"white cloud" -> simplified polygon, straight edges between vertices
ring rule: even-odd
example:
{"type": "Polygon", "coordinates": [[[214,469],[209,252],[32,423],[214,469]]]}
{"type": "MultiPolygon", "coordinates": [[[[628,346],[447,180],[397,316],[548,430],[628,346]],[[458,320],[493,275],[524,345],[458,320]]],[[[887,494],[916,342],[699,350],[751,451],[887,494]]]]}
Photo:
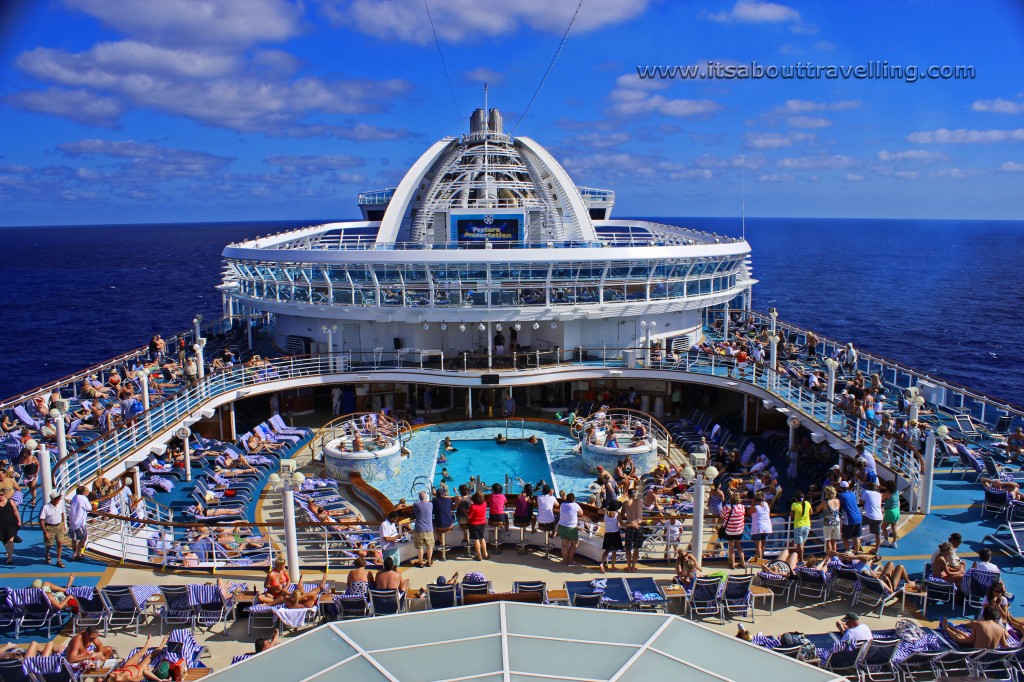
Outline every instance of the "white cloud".
{"type": "Polygon", "coordinates": [[[865,176],[859,174],[853,173],[848,173],[844,176],[844,180],[848,182],[861,182],[865,180],[865,176]]]}
{"type": "MultiPolygon", "coordinates": [[[[450,42],[466,40],[477,41],[513,33],[524,27],[539,31],[559,34],[563,32],[575,8],[573,3],[553,3],[549,0],[519,0],[507,3],[481,2],[477,0],[431,0],[429,7],[434,26],[440,39],[450,42]]],[[[334,24],[350,26],[364,33],[387,40],[396,40],[424,45],[434,41],[423,0],[329,0],[320,7],[334,24]]],[[[587,0],[573,27],[573,32],[585,32],[632,19],[646,11],[648,0],[633,0],[629,3],[618,0],[587,0]]]]}
{"type": "Polygon", "coordinates": [[[882,161],[914,161],[927,162],[944,160],[948,157],[940,152],[924,150],[908,150],[894,151],[883,150],[876,153],[876,157],[882,161]]]}
{"type": "Polygon", "coordinates": [[[464,73],[465,78],[469,81],[493,84],[501,83],[504,79],[504,74],[485,67],[479,67],[465,72],[464,73]]]}
{"type": "Polygon", "coordinates": [[[965,169],[956,167],[937,171],[931,174],[929,177],[945,179],[965,179],[982,175],[989,175],[992,171],[988,169],[971,168],[965,169]]]}
{"type": "Polygon", "coordinates": [[[280,167],[285,172],[292,175],[296,174],[309,175],[335,170],[362,167],[366,161],[361,157],[338,155],[313,156],[309,155],[273,155],[263,159],[267,164],[280,167]]]}
{"type": "Polygon", "coordinates": [[[829,169],[834,170],[848,168],[858,164],[858,160],[848,156],[842,155],[833,155],[829,156],[811,156],[805,157],[785,158],[778,161],[776,165],[780,168],[791,170],[808,170],[829,169]]]}
{"type": "Polygon", "coordinates": [[[834,102],[820,102],[804,100],[791,99],[786,101],[783,105],[774,109],[772,113],[784,115],[826,111],[842,111],[856,109],[860,107],[862,103],[858,100],[846,100],[834,102]]]}
{"type": "MultiPolygon", "coordinates": [[[[58,145],[58,150],[67,157],[106,157],[123,160],[123,164],[118,167],[122,181],[133,182],[155,181],[186,177],[208,177],[228,166],[235,158],[216,155],[206,152],[174,148],[128,140],[87,139],[58,145]]],[[[75,176],[85,179],[96,180],[96,176],[89,176],[89,169],[79,169],[75,176]],[[80,171],[85,171],[85,178],[80,171]]]]}
{"type": "Polygon", "coordinates": [[[916,180],[919,176],[919,172],[915,171],[899,171],[891,173],[893,176],[901,179],[910,180],[916,180]]]}
{"type": "Polygon", "coordinates": [[[1004,171],[1013,172],[1017,172],[1024,171],[1024,163],[1009,161],[1007,161],[1000,166],[1000,170],[1004,171]]]}
{"type": "Polygon", "coordinates": [[[777,149],[791,146],[796,143],[814,141],[815,135],[807,133],[793,132],[784,133],[766,132],[764,133],[747,133],[745,136],[745,146],[755,149],[777,149]]]}
{"type": "Polygon", "coordinates": [[[947,143],[962,144],[1012,142],[1013,141],[1024,141],[1024,128],[1009,130],[979,130],[961,129],[951,130],[943,128],[933,131],[925,131],[912,133],[905,138],[911,143],[924,144],[943,144],[947,143]]]}
{"type": "Polygon", "coordinates": [[[792,116],[787,119],[788,124],[793,127],[800,128],[809,128],[811,129],[827,127],[833,125],[830,119],[822,117],[798,116],[792,116]]]}
{"type": "Polygon", "coordinates": [[[707,179],[713,179],[713,171],[709,169],[686,169],[686,170],[675,172],[669,174],[669,179],[674,180],[707,179]]]}
{"type": "Polygon", "coordinates": [[[761,154],[745,155],[734,155],[728,158],[724,158],[709,154],[705,154],[698,157],[694,160],[694,165],[701,168],[714,168],[737,169],[757,170],[767,165],[768,161],[766,157],[761,154]]]}
{"type": "Polygon", "coordinates": [[[247,45],[264,41],[284,41],[300,33],[304,5],[290,0],[159,0],[155,2],[139,2],[135,0],[65,0],[70,6],[97,18],[105,24],[129,35],[143,37],[153,42],[171,45],[192,44],[222,45],[226,44],[247,45]]]}
{"type": "Polygon", "coordinates": [[[569,144],[597,148],[610,148],[629,141],[631,138],[631,134],[624,132],[607,133],[601,132],[595,132],[576,136],[566,141],[569,144]]]}
{"type": "MultiPolygon", "coordinates": [[[[81,54],[41,47],[20,55],[15,63],[22,71],[40,80],[75,90],[94,91],[103,106],[87,118],[112,127],[123,110],[131,106],[185,116],[207,124],[242,131],[258,131],[289,136],[301,136],[299,129],[311,125],[303,119],[310,113],[363,114],[383,109],[387,101],[412,87],[405,81],[329,80],[308,76],[291,79],[261,70],[261,66],[247,67],[231,56],[202,48],[161,48],[129,41],[102,43],[81,54]]],[[[55,114],[57,106],[24,93],[10,97],[13,106],[55,114]]],[[[61,101],[75,98],[67,94],[55,96],[61,101]]],[[[358,139],[360,133],[355,130],[348,139],[358,139]]],[[[82,120],[73,110],[65,115],[82,120]]],[[[335,128],[324,128],[329,135],[335,128]]],[[[270,61],[279,64],[279,58],[270,61]]]]}
{"type": "Polygon", "coordinates": [[[675,117],[690,118],[707,116],[721,110],[721,105],[709,99],[673,99],[651,92],[657,90],[663,90],[669,86],[663,81],[642,79],[633,74],[628,74],[617,78],[615,87],[608,96],[610,104],[609,113],[615,116],[631,116],[654,113],[675,117]]]}
{"type": "Polygon", "coordinates": [[[1016,114],[1024,112],[1024,102],[1017,102],[1000,98],[989,100],[978,100],[972,103],[971,108],[973,111],[993,113],[1012,114],[1016,114]]]}
{"type": "Polygon", "coordinates": [[[123,102],[116,98],[101,96],[83,89],[67,89],[51,88],[44,90],[33,90],[14,93],[4,98],[5,102],[17,108],[67,118],[86,125],[113,128],[117,128],[117,123],[126,108],[123,102]]]}
{"type": "Polygon", "coordinates": [[[762,183],[791,183],[796,181],[795,177],[789,174],[781,173],[771,173],[760,175],[757,180],[762,183]]]}
{"type": "Polygon", "coordinates": [[[730,11],[707,14],[708,18],[717,22],[764,23],[779,23],[800,22],[801,16],[798,11],[785,5],[769,2],[761,2],[754,0],[738,0],[730,11]]]}

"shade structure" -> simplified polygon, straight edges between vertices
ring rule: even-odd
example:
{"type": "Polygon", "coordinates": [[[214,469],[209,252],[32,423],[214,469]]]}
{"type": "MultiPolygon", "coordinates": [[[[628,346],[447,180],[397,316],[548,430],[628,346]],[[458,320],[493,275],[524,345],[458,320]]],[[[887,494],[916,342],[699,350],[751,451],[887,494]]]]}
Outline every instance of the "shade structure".
{"type": "Polygon", "coordinates": [[[251,681],[256,677],[278,681],[387,680],[402,682],[432,682],[441,680],[530,681],[565,679],[586,681],[679,679],[718,681],[753,679],[772,680],[830,681],[844,678],[672,615],[501,602],[327,624],[213,675],[217,682],[251,681]]]}

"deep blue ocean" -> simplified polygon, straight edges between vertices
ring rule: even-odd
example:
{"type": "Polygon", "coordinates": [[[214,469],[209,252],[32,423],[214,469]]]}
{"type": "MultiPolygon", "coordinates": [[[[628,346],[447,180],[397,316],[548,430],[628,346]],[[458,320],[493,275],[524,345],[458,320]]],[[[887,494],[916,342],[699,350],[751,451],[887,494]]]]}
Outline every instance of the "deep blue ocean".
{"type": "MultiPolygon", "coordinates": [[[[1024,222],[748,218],[745,232],[753,251],[755,309],[779,308],[781,319],[808,326],[834,339],[851,340],[860,348],[1009,401],[1024,404],[1024,373],[1016,363],[1024,346],[1024,312],[1020,271],[1024,249],[1024,222]]],[[[324,221],[301,220],[292,222],[0,228],[0,295],[3,303],[0,330],[0,397],[10,396],[141,345],[154,333],[170,334],[188,327],[197,312],[209,318],[220,315],[220,252],[228,242],[324,221]]],[[[739,218],[662,218],[658,221],[739,236],[739,218]]]]}

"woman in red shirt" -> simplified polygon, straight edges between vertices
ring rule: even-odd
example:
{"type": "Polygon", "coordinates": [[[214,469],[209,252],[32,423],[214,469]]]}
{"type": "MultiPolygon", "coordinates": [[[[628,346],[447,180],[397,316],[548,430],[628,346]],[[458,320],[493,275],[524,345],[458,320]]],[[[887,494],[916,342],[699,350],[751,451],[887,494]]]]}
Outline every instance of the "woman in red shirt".
{"type": "Polygon", "coordinates": [[[488,508],[483,495],[477,491],[471,498],[472,502],[468,510],[469,534],[477,560],[483,560],[488,558],[485,536],[488,508]]]}
{"type": "Polygon", "coordinates": [[[508,522],[505,507],[507,503],[506,495],[503,494],[503,489],[501,484],[496,483],[491,486],[492,493],[488,496],[487,500],[489,508],[489,522],[491,526],[500,526],[506,529],[508,522]]]}

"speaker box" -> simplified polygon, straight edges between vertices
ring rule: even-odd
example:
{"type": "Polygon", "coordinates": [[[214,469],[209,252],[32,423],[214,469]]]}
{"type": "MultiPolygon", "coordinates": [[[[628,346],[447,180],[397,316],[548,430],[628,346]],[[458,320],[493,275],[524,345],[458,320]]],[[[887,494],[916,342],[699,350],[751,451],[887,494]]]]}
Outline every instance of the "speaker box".
{"type": "Polygon", "coordinates": [[[393,340],[394,350],[399,350],[403,347],[401,339],[397,337],[394,337],[393,340]]]}
{"type": "Polygon", "coordinates": [[[500,375],[496,374],[481,374],[481,383],[484,385],[495,385],[499,384],[500,375]]]}

